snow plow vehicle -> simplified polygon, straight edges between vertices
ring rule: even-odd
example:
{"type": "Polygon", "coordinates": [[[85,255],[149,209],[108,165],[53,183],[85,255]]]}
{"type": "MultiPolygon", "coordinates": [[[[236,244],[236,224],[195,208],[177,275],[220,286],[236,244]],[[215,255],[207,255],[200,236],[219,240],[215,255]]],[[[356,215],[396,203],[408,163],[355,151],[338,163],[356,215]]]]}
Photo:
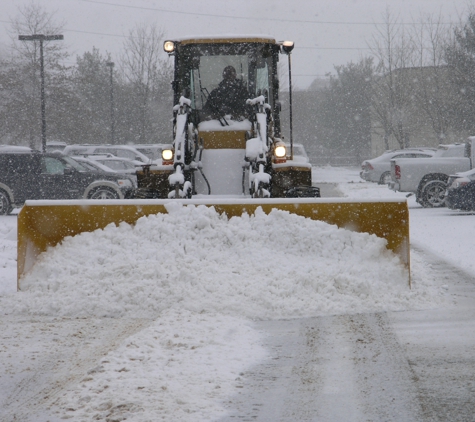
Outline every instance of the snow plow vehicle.
{"type": "Polygon", "coordinates": [[[164,42],[164,50],[175,58],[173,89],[174,93],[173,124],[169,147],[162,150],[161,164],[154,163],[143,165],[137,172],[137,197],[131,200],[90,201],[28,201],[19,214],[18,227],[18,288],[21,289],[21,276],[33,266],[38,255],[49,247],[60,243],[64,237],[102,228],[111,223],[125,222],[133,224],[142,216],[167,212],[170,202],[185,205],[207,205],[230,217],[254,213],[258,207],[267,213],[277,208],[309,218],[324,221],[350,230],[369,233],[387,239],[387,248],[399,255],[403,264],[409,269],[409,222],[407,200],[352,200],[341,198],[321,198],[319,188],[312,185],[312,164],[293,158],[292,120],[291,55],[293,42],[276,40],[270,37],[250,36],[229,38],[191,38],[164,42]],[[289,72],[289,140],[284,140],[281,127],[279,93],[278,64],[281,54],[287,55],[289,72]]]}
{"type": "Polygon", "coordinates": [[[291,134],[289,150],[282,139],[280,117],[278,63],[280,51],[290,53],[293,47],[293,42],[278,42],[270,38],[226,38],[220,39],[203,38],[164,42],[164,50],[175,57],[174,90],[174,109],[173,144],[162,152],[162,165],[146,165],[138,175],[138,196],[142,198],[187,198],[204,195],[238,195],[258,198],[295,196],[320,197],[319,189],[312,186],[311,164],[293,161],[293,142],[291,134]]]}

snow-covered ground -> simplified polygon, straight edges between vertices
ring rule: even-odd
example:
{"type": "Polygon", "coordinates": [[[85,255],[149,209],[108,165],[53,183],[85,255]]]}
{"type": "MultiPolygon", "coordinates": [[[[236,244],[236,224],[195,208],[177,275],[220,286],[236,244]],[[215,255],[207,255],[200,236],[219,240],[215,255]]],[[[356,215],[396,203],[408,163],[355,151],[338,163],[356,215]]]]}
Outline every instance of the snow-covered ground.
{"type": "MultiPolygon", "coordinates": [[[[379,315],[392,310],[392,324],[404,326],[398,330],[399,341],[418,342],[421,330],[408,330],[403,315],[426,315],[431,312],[452,312],[460,302],[473,307],[470,283],[457,288],[450,276],[438,277],[434,262],[429,262],[426,255],[432,254],[466,272],[468,281],[475,276],[472,241],[475,234],[475,215],[442,209],[423,209],[410,197],[411,272],[413,288],[409,291],[403,268],[396,257],[386,250],[383,240],[364,233],[355,233],[279,211],[248,217],[224,219],[208,208],[178,208],[170,214],[142,218],[134,227],[124,224],[66,239],[63,244],[45,253],[22,282],[23,291],[16,293],[16,216],[0,217],[0,326],[3,333],[0,349],[0,420],[57,421],[70,418],[74,420],[185,421],[228,420],[238,393],[246,394],[248,371],[275,358],[272,333],[293,321],[316,318],[320,321],[353,315],[351,325],[361,315],[379,315]]],[[[357,168],[314,168],[313,178],[316,185],[336,184],[342,195],[354,198],[394,198],[406,195],[390,191],[387,187],[361,181],[357,168]]],[[[355,413],[335,413],[324,420],[365,420],[378,414],[377,410],[359,410],[355,413]]],[[[325,366],[327,372],[346,374],[341,365],[344,355],[325,366]]],[[[426,336],[433,336],[438,327],[429,323],[426,336]]],[[[333,408],[327,395],[320,409],[333,408]]],[[[386,381],[378,381],[373,388],[380,387],[386,381]]],[[[439,342],[454,342],[453,336],[439,342]]],[[[338,342],[332,338],[334,348],[339,348],[338,342]]],[[[386,354],[387,362],[395,360],[386,354]]]]}

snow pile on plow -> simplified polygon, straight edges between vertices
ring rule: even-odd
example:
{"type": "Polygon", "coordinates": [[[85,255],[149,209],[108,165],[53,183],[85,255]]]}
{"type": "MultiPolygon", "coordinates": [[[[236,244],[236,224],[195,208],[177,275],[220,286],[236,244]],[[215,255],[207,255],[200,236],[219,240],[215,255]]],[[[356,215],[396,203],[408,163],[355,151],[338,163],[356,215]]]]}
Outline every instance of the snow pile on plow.
{"type": "Polygon", "coordinates": [[[155,317],[166,309],[186,309],[192,312],[214,312],[253,319],[286,318],[353,312],[397,310],[423,306],[428,299],[417,290],[412,291],[407,288],[407,274],[398,256],[386,248],[386,240],[366,233],[357,233],[276,209],[268,215],[258,210],[255,215],[229,218],[206,206],[185,206],[178,205],[167,214],[158,214],[140,218],[134,226],[126,223],[111,224],[104,229],[65,238],[60,246],[51,248],[40,256],[34,267],[22,279],[22,293],[10,311],[59,316],[155,317]]]}

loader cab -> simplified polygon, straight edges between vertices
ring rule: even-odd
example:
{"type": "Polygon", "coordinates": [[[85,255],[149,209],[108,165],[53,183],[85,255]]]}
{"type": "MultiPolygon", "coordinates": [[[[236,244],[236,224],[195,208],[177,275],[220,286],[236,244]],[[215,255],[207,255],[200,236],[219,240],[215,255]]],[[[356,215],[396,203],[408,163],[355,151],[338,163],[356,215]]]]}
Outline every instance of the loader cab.
{"type": "MultiPolygon", "coordinates": [[[[195,125],[204,120],[212,120],[209,110],[209,97],[223,80],[223,69],[230,65],[236,70],[238,83],[244,86],[249,98],[254,98],[263,94],[270,107],[275,124],[274,131],[276,136],[280,136],[280,128],[278,100],[279,83],[277,73],[277,66],[280,48],[274,39],[260,38],[247,38],[231,39],[198,39],[170,42],[173,50],[169,53],[175,55],[175,72],[173,85],[174,91],[174,104],[177,104],[182,95],[190,99],[195,125]]],[[[230,118],[236,118],[242,120],[249,118],[244,112],[240,116],[231,114],[230,118]]]]}

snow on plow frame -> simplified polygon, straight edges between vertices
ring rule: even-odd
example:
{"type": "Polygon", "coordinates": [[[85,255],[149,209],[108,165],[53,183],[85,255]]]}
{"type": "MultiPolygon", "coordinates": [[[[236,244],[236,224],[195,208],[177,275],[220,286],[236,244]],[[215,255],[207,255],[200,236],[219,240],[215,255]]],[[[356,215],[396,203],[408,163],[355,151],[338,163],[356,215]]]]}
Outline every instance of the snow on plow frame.
{"type": "MultiPolygon", "coordinates": [[[[167,212],[166,206],[171,200],[93,200],[37,201],[26,201],[18,216],[18,231],[17,288],[21,291],[21,277],[32,267],[41,253],[61,242],[65,237],[104,228],[111,223],[126,222],[133,225],[141,216],[167,212]]],[[[225,213],[228,217],[239,216],[244,212],[251,214],[260,206],[266,214],[275,208],[358,232],[366,232],[386,239],[388,249],[399,255],[408,272],[408,280],[410,288],[409,214],[407,200],[361,200],[309,198],[287,199],[278,198],[253,200],[249,199],[208,199],[172,200],[185,205],[201,205],[212,206],[220,213],[225,213]]]]}

